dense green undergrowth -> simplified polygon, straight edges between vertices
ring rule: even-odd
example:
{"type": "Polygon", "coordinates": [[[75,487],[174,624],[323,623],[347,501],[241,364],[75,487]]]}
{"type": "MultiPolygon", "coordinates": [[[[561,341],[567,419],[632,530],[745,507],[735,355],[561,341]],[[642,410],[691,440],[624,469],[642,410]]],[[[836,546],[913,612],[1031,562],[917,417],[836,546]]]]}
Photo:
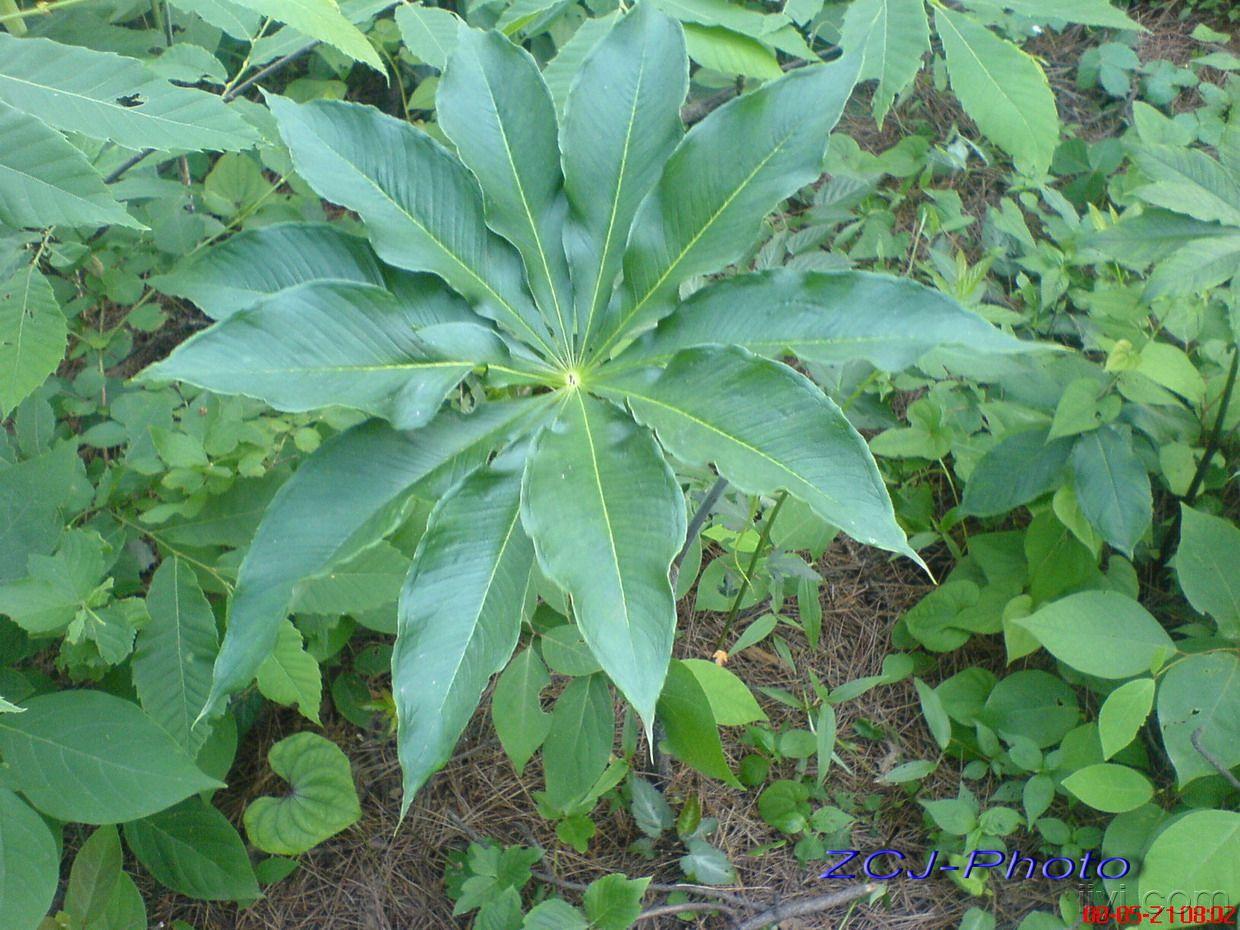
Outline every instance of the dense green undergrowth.
{"type": "MultiPolygon", "coordinates": [[[[874,781],[919,803],[931,843],[956,866],[980,849],[1126,858],[1131,874],[1094,885],[1095,902],[1117,905],[1240,904],[1240,543],[1234,489],[1240,277],[1240,81],[1225,9],[1191,6],[1175,62],[1148,54],[1136,10],[1089,2],[863,0],[744,5],[713,0],[644,0],[634,8],[550,0],[444,6],[254,0],[61,0],[35,8],[0,0],[0,573],[0,927],[120,930],[148,926],[135,869],[180,896],[246,905],[297,869],[297,857],[355,823],[360,812],[348,757],[316,729],[322,710],[397,737],[408,804],[449,755],[480,699],[514,769],[540,761],[536,806],[564,845],[588,854],[606,814],[632,818],[637,858],[674,848],[680,876],[603,876],[578,895],[540,878],[543,850],[479,841],[450,858],[445,885],[464,927],[625,929],[649,907],[687,905],[709,922],[736,905],[701,889],[738,880],[699,801],[664,797],[648,748],[750,797],[772,832],[765,855],[790,854],[813,876],[879,806],[832,792],[832,775],[885,733],[862,720],[841,731],[835,709],[872,689],[913,686],[938,757],[904,758],[874,781]],[[880,676],[826,681],[789,644],[846,650],[823,630],[821,564],[838,532],[935,566],[939,584],[893,625],[880,676]],[[308,726],[270,747],[266,764],[290,789],[253,799],[235,824],[212,803],[267,704],[297,708],[308,726]],[[797,676],[799,689],[753,688],[723,662],[673,651],[676,600],[720,616],[719,650],[765,649],[797,676]],[[976,637],[1002,642],[1008,667],[939,671],[976,637]],[[1060,101],[1036,53],[1048,31],[1072,51],[1060,101]],[[772,724],[776,706],[803,723],[772,724]]],[[[955,873],[970,930],[993,926],[994,876],[955,873]]],[[[1021,928],[1073,927],[1087,900],[1071,895],[1021,928]]]]}

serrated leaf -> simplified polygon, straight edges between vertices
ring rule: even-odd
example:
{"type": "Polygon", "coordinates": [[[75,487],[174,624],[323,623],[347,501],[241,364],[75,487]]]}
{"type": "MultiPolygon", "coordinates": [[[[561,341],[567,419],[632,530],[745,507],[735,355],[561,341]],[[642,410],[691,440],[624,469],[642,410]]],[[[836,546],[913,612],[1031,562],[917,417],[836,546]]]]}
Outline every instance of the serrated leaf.
{"type": "Polygon", "coordinates": [[[195,792],[224,786],[198,770],[183,749],[133,703],[96,690],[69,690],[34,697],[24,703],[26,713],[0,716],[0,751],[17,776],[17,786],[39,810],[62,821],[107,824],[141,818],[172,805],[195,792]]]}
{"type": "Polygon", "coordinates": [[[322,679],[318,663],[305,649],[301,633],[286,618],[279,625],[274,646],[270,654],[263,660],[256,673],[258,689],[269,700],[288,706],[296,706],[303,716],[319,724],[319,709],[322,699],[322,679]]]}
{"type": "Polygon", "coordinates": [[[176,86],[155,76],[142,62],[131,58],[34,37],[19,39],[0,31],[0,100],[57,128],[112,141],[132,149],[153,148],[168,151],[204,149],[226,151],[242,149],[257,142],[257,133],[217,96],[204,91],[176,86]]]}
{"type": "Polygon", "coordinates": [[[847,9],[843,22],[841,44],[846,50],[858,50],[864,58],[858,78],[858,82],[878,78],[872,101],[872,108],[875,120],[881,127],[895,97],[905,90],[920,69],[923,56],[930,50],[929,29],[924,0],[855,0],[847,9]]]}
{"type": "Polygon", "coordinates": [[[459,31],[463,25],[461,19],[454,13],[448,10],[418,5],[400,5],[396,10],[395,19],[407,48],[425,63],[442,71],[456,46],[459,31]]]}
{"type": "Polygon", "coordinates": [[[500,671],[511,656],[519,634],[533,560],[533,547],[520,525],[520,488],[526,448],[520,447],[504,453],[489,465],[469,476],[433,509],[401,594],[396,645],[392,657],[393,689],[398,725],[398,750],[404,776],[402,814],[426,780],[450,758],[452,750],[472,715],[491,676],[500,671]]]}
{"type": "Polygon", "coordinates": [[[324,42],[354,60],[363,62],[386,76],[386,69],[380,56],[365,35],[344,16],[335,0],[233,0],[239,5],[286,24],[308,37],[324,42]]]}
{"type": "Polygon", "coordinates": [[[943,45],[952,88],[967,113],[985,134],[1011,155],[1020,171],[1039,177],[1049,170],[1059,136],[1059,124],[1054,97],[1043,70],[1031,56],[966,15],[938,6],[935,10],[936,31],[943,45]]]}
{"type": "Polygon", "coordinates": [[[79,226],[114,224],[137,229],[143,228],[112,195],[84,154],[40,120],[0,103],[0,133],[6,142],[0,153],[0,221],[15,227],[41,228],[56,225],[79,226]]]}
{"type": "Polygon", "coordinates": [[[522,495],[522,518],[545,575],[571,596],[578,626],[595,657],[649,727],[666,672],[675,626],[675,605],[667,572],[684,539],[686,523],[683,495],[653,436],[611,405],[578,392],[567,397],[557,419],[537,435],[526,470],[522,495]]]}
{"type": "Polygon", "coordinates": [[[361,812],[348,758],[334,743],[314,733],[302,732],[281,740],[270,749],[268,759],[273,772],[288,782],[292,792],[282,797],[261,797],[249,803],[244,815],[244,825],[251,843],[262,851],[278,855],[299,855],[353,824],[359,819],[361,812]]]}
{"type": "Polygon", "coordinates": [[[56,369],[64,354],[67,338],[66,322],[51,286],[32,265],[18,271],[6,280],[0,281],[0,417],[6,417],[56,369]]]}
{"type": "Polygon", "coordinates": [[[201,900],[250,901],[256,899],[260,892],[244,843],[233,825],[215,808],[197,799],[191,799],[176,807],[127,824],[124,829],[126,843],[140,863],[163,885],[181,894],[201,900]]]}

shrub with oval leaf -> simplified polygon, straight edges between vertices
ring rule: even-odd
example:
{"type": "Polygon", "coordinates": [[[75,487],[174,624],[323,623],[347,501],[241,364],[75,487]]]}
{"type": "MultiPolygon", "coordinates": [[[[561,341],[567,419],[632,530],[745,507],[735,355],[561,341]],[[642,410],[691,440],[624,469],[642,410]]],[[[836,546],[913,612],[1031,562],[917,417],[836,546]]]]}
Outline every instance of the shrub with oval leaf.
{"type": "Polygon", "coordinates": [[[267,98],[298,174],[323,197],[359,215],[378,261],[317,226],[253,232],[248,257],[254,268],[299,265],[298,241],[313,242],[317,261],[297,282],[280,281],[238,309],[234,273],[213,283],[234,301],[215,322],[143,375],[258,398],[285,412],[344,405],[373,417],[322,445],[273,499],[240,570],[205,716],[250,682],[273,647],[297,583],[355,554],[398,524],[413,496],[437,500],[401,596],[393,672],[406,807],[421,784],[446,761],[488,682],[514,651],[538,573],[567,594],[582,637],[604,670],[650,729],[671,657],[676,615],[669,568],[686,535],[685,498],[673,465],[710,465],[747,493],[786,492],[861,542],[915,559],[864,440],[818,386],[779,358],[861,359],[896,368],[940,345],[1003,354],[1028,348],[942,295],[904,280],[858,273],[772,273],[701,279],[743,261],[767,213],[819,176],[828,136],[858,78],[857,56],[797,70],[716,110],[686,133],[680,118],[689,69],[680,25],[640,3],[600,40],[578,71],[561,120],[534,59],[499,34],[462,28],[438,90],[439,125],[455,152],[414,126],[353,103],[267,98]]]}

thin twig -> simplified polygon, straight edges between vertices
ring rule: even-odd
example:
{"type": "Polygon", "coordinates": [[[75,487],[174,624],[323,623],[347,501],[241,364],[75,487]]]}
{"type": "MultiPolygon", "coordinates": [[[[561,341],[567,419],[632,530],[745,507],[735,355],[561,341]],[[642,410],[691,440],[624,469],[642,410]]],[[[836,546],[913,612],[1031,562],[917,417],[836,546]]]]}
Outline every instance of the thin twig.
{"type": "Polygon", "coordinates": [[[779,513],[787,497],[787,492],[783,491],[779,494],[771,511],[764,524],[747,569],[741,581],[741,585],[733,601],[715,645],[716,650],[722,649],[723,644],[736,620],[743,600],[748,591],[759,560],[769,542],[772,528],[779,513]]]}
{"type": "Polygon", "coordinates": [[[731,909],[717,902],[682,902],[684,903],[660,905],[643,911],[637,916],[635,923],[667,916],[673,916],[685,913],[722,911],[730,915],[734,914],[731,909]]]}
{"type": "Polygon", "coordinates": [[[816,913],[863,898],[878,890],[881,886],[875,883],[867,883],[849,887],[833,893],[806,898],[794,899],[777,904],[766,910],[745,920],[738,926],[736,930],[760,930],[780,921],[816,913]]]}
{"type": "Polygon", "coordinates": [[[719,477],[707,492],[688,525],[684,544],[672,562],[669,578],[674,589],[682,566],[694,540],[699,534],[712,509],[728,485],[726,478],[719,477]]]}
{"type": "Polygon", "coordinates": [[[1203,745],[1202,738],[1205,729],[1204,726],[1196,729],[1190,736],[1190,742],[1197,752],[1229,782],[1235,789],[1240,790],[1240,780],[1224,765],[1222,761],[1203,745]]]}

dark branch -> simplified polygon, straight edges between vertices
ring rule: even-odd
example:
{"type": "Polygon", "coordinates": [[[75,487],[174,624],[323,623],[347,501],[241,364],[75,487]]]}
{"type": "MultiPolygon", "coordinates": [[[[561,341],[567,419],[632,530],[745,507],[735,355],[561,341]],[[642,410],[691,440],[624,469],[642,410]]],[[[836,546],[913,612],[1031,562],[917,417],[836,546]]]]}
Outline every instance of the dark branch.
{"type": "Polygon", "coordinates": [[[849,887],[834,893],[785,901],[755,915],[741,922],[736,930],[761,930],[784,920],[816,913],[863,898],[878,890],[881,886],[875,883],[867,883],[849,887]]]}

